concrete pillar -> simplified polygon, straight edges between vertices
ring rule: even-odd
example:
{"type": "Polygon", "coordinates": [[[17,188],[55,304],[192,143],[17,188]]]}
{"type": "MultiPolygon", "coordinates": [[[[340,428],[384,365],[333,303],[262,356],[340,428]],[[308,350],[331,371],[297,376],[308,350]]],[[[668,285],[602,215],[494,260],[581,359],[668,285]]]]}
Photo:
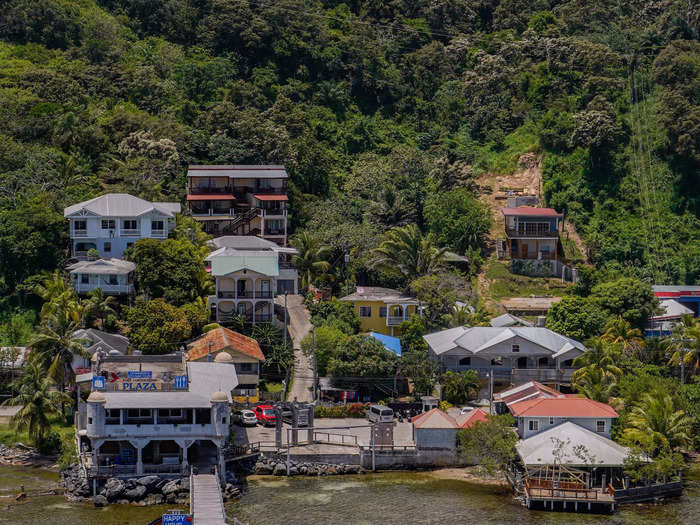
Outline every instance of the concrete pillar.
{"type": "Polygon", "coordinates": [[[136,447],[137,453],[136,474],[141,475],[144,471],[143,467],[142,454],[142,446],[138,446],[136,447]]]}
{"type": "Polygon", "coordinates": [[[602,475],[601,487],[604,491],[606,487],[606,475],[604,472],[602,475]]]}
{"type": "Polygon", "coordinates": [[[221,446],[217,444],[218,468],[219,472],[220,482],[222,485],[225,484],[226,476],[226,467],[223,452],[221,446]]]}

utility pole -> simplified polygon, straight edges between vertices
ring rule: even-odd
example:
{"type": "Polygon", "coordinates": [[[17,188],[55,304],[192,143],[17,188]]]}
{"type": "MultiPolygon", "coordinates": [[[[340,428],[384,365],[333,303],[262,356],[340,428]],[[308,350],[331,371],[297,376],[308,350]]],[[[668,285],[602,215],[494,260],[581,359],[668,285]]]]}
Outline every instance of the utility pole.
{"type": "Polygon", "coordinates": [[[285,291],[284,296],[284,342],[285,350],[287,349],[288,329],[288,320],[287,301],[288,293],[289,292],[285,291]]]}
{"type": "Polygon", "coordinates": [[[316,400],[317,380],[318,382],[317,373],[316,351],[315,340],[315,328],[313,325],[311,330],[312,342],[312,355],[313,377],[313,394],[312,401],[315,402],[316,400]]]}

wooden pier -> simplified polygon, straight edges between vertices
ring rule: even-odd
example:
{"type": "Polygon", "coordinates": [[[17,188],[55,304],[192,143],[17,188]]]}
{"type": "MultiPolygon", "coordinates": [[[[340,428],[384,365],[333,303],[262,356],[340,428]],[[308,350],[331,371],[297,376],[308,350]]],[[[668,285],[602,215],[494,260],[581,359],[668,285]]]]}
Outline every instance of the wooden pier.
{"type": "Polygon", "coordinates": [[[194,518],[194,522],[198,525],[226,525],[226,518],[224,508],[222,494],[218,476],[215,472],[214,474],[192,474],[190,477],[190,512],[194,518]]]}
{"type": "Polygon", "coordinates": [[[586,472],[558,465],[549,466],[529,472],[525,479],[524,488],[525,501],[528,508],[538,507],[542,506],[544,510],[561,510],[579,512],[601,511],[614,512],[615,504],[614,490],[610,484],[604,488],[593,488],[588,485],[586,472]]]}

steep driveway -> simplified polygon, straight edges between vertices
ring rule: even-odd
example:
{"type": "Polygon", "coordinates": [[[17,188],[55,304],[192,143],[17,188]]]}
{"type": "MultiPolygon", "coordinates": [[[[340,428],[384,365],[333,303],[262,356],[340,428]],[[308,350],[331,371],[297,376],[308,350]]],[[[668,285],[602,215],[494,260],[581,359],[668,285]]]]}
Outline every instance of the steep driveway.
{"type": "MultiPolygon", "coordinates": [[[[305,355],[301,349],[301,342],[306,335],[310,333],[312,327],[310,319],[310,315],[303,302],[303,298],[298,295],[287,295],[287,301],[289,332],[292,340],[294,351],[294,377],[291,391],[287,394],[287,399],[291,401],[295,399],[300,402],[313,402],[313,370],[311,359],[305,355]]],[[[284,296],[277,296],[275,300],[278,305],[284,307],[284,296]]]]}

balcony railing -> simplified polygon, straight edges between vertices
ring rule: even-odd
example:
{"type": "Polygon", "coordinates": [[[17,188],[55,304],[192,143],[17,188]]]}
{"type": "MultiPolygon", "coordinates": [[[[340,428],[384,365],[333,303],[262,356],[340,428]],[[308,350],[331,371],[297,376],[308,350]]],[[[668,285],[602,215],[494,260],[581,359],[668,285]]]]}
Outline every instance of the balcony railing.
{"type": "Polygon", "coordinates": [[[235,291],[226,291],[220,290],[216,293],[218,298],[233,299],[269,299],[273,298],[273,291],[244,291],[236,293],[235,291]]]}
{"type": "Polygon", "coordinates": [[[487,367],[457,366],[450,366],[446,368],[457,371],[475,370],[480,377],[486,377],[492,370],[495,378],[513,381],[517,383],[532,381],[569,381],[576,369],[572,368],[517,368],[495,367],[491,368],[487,367]]]}
{"type": "Polygon", "coordinates": [[[287,193],[287,189],[285,185],[282,187],[263,188],[257,187],[252,188],[252,193],[259,194],[277,194],[282,195],[287,193]]]}
{"type": "Polygon", "coordinates": [[[166,233],[164,229],[152,229],[151,231],[151,235],[154,237],[163,237],[167,234],[166,233]]]}
{"type": "Polygon", "coordinates": [[[233,217],[235,214],[235,208],[227,209],[210,209],[212,208],[204,209],[200,209],[194,208],[191,210],[191,214],[196,217],[197,216],[222,216],[233,217]]]}
{"type": "Polygon", "coordinates": [[[189,193],[194,195],[209,194],[232,194],[232,189],[229,185],[224,187],[190,187],[188,191],[189,193]]]}
{"type": "Polygon", "coordinates": [[[286,217],[289,210],[285,209],[270,209],[260,208],[261,215],[264,216],[279,216],[286,217]]]}
{"type": "Polygon", "coordinates": [[[505,230],[507,238],[555,238],[559,237],[559,230],[547,231],[530,231],[518,230],[507,228],[505,230]]]}
{"type": "Polygon", "coordinates": [[[403,322],[409,319],[408,317],[398,316],[390,316],[388,317],[387,318],[387,325],[392,326],[400,325],[403,322]]]}
{"type": "Polygon", "coordinates": [[[135,292],[133,284],[120,284],[112,285],[108,284],[76,283],[74,287],[77,293],[88,293],[98,288],[102,289],[103,292],[107,294],[126,294],[135,292]]]}
{"type": "Polygon", "coordinates": [[[233,397],[234,396],[238,396],[255,397],[258,395],[257,389],[252,389],[236,388],[238,389],[233,389],[231,393],[233,397]]]}
{"type": "Polygon", "coordinates": [[[267,229],[266,227],[264,235],[267,236],[284,236],[286,232],[282,229],[267,229]]]}
{"type": "Polygon", "coordinates": [[[121,229],[120,232],[120,236],[139,236],[141,233],[140,229],[121,229]]]}
{"type": "Polygon", "coordinates": [[[73,229],[72,232],[72,236],[75,237],[87,237],[88,235],[87,230],[85,229],[73,229]]]}

